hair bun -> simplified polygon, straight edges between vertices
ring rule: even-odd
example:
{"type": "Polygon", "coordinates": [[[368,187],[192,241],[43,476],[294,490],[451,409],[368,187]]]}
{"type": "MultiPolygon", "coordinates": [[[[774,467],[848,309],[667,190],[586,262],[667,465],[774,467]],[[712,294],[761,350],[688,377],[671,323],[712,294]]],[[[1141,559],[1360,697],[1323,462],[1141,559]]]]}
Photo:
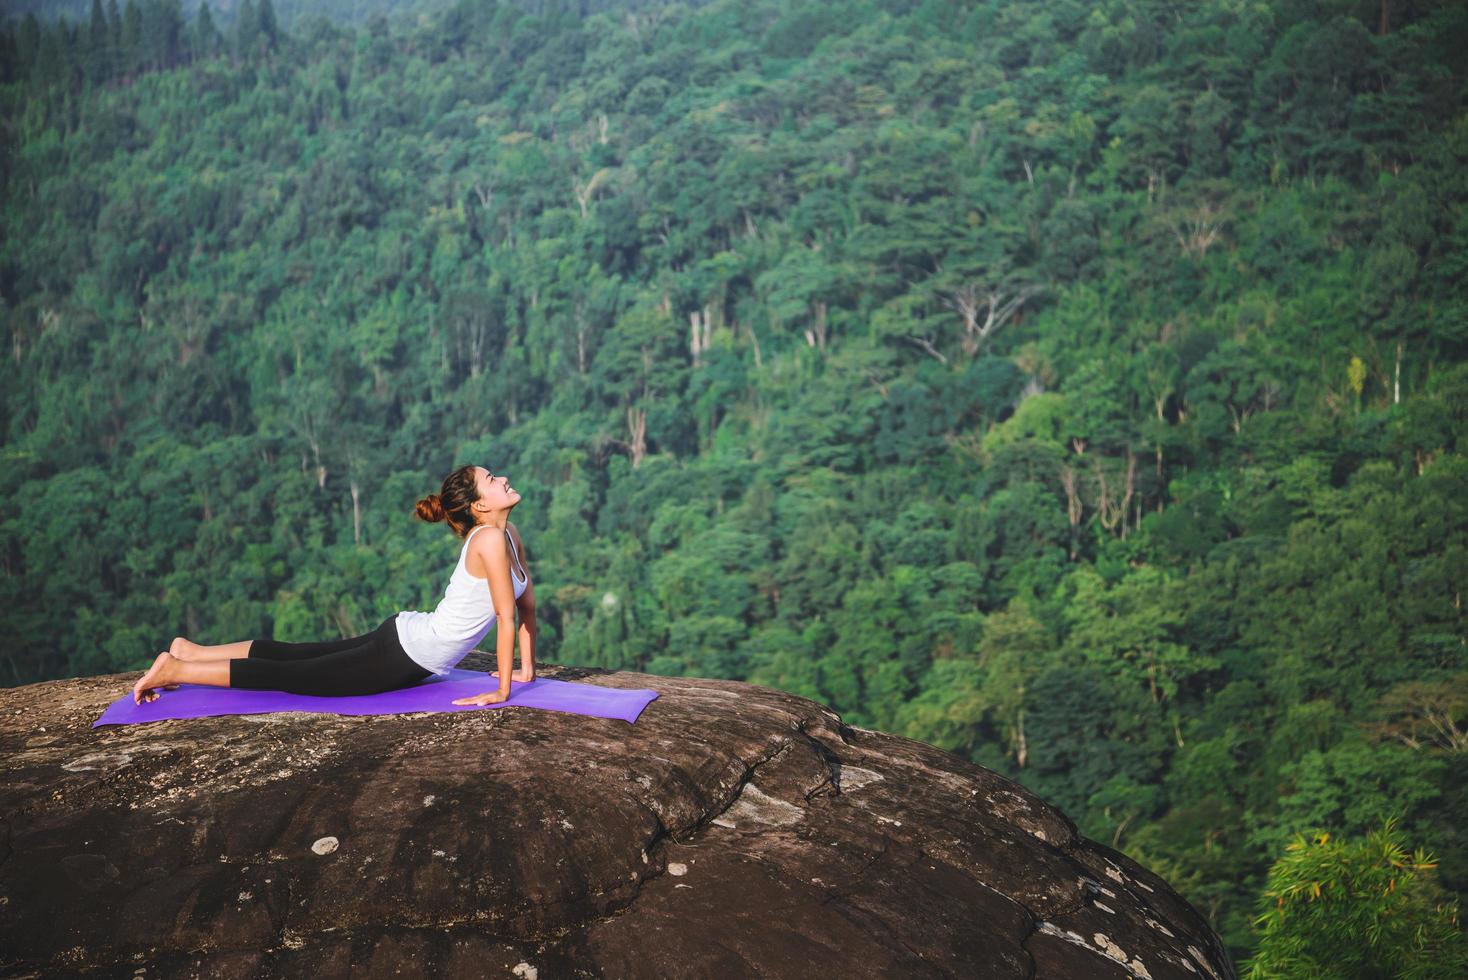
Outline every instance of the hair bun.
{"type": "Polygon", "coordinates": [[[418,517],[427,522],[442,522],[446,516],[439,494],[433,493],[417,502],[415,510],[418,517]]]}

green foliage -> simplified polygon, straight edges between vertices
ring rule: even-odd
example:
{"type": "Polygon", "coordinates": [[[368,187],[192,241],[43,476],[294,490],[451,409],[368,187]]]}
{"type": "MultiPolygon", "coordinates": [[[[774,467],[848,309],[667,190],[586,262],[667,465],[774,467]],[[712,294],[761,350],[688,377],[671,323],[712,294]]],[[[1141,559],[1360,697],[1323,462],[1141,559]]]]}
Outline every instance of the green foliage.
{"type": "Polygon", "coordinates": [[[1270,826],[1256,835],[1256,840],[1274,852],[1287,838],[1282,828],[1329,827],[1346,834],[1359,834],[1399,813],[1421,814],[1424,804],[1438,798],[1447,766],[1442,760],[1388,745],[1348,738],[1325,749],[1312,749],[1280,767],[1280,779],[1286,789],[1270,819],[1270,826]]]}
{"type": "Polygon", "coordinates": [[[1458,908],[1435,883],[1435,860],[1420,848],[1409,852],[1405,837],[1390,820],[1385,825],[1362,836],[1334,837],[1329,832],[1297,837],[1270,869],[1268,883],[1260,898],[1261,944],[1247,966],[1249,978],[1318,978],[1328,977],[1457,978],[1468,972],[1468,942],[1458,924],[1458,908]]]}

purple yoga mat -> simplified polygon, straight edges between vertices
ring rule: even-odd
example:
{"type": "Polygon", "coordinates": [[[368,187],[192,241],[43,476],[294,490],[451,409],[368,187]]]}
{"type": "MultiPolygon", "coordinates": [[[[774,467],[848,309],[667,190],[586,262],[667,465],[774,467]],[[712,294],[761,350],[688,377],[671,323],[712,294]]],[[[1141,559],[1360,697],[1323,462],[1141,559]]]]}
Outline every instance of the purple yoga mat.
{"type": "Polygon", "coordinates": [[[292,711],[360,715],[481,710],[485,708],[530,707],[635,722],[642,709],[659,694],[651,689],[621,689],[543,678],[528,682],[512,681],[509,701],[491,705],[454,705],[452,700],[496,690],[499,681],[485,672],[454,668],[445,677],[431,677],[411,687],[368,696],[322,697],[271,691],[226,688],[182,683],[177,690],[159,690],[159,698],[136,705],[130,689],[106,709],[92,727],[198,717],[292,711]]]}

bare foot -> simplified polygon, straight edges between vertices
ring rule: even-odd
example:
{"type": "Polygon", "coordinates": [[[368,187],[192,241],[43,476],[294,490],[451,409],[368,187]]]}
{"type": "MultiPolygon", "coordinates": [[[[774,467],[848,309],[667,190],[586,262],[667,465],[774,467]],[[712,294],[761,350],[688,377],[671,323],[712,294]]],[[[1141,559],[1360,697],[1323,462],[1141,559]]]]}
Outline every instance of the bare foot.
{"type": "Polygon", "coordinates": [[[168,652],[175,658],[182,661],[190,661],[195,659],[200,646],[181,636],[174,638],[168,652]]]}
{"type": "MultiPolygon", "coordinates": [[[[516,670],[511,673],[511,681],[528,682],[534,679],[533,675],[522,670],[516,670]]],[[[499,670],[494,670],[490,672],[490,677],[499,677],[499,670]]]]}
{"type": "Polygon", "coordinates": [[[146,701],[150,702],[160,696],[154,688],[175,689],[180,685],[176,683],[169,683],[169,666],[178,661],[167,651],[158,654],[152,666],[134,686],[133,693],[135,703],[140,704],[146,701]]]}

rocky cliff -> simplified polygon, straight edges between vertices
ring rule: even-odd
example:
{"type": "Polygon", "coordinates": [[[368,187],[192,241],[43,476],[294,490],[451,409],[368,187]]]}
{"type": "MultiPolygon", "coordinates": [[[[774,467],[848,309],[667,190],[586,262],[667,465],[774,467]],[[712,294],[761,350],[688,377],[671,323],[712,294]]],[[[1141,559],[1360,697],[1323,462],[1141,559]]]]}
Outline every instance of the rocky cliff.
{"type": "MultiPolygon", "coordinates": [[[[818,703],[748,684],[546,666],[543,676],[661,692],[635,724],[532,709],[360,717],[290,713],[168,721],[93,730],[88,727],[139,675],[81,678],[0,690],[0,835],[0,974],[51,976],[91,972],[127,976],[503,976],[528,980],[576,977],[892,977],[1232,978],[1233,971],[1213,931],[1162,880],[1120,854],[1079,836],[1069,819],[1013,782],[926,744],[850,726],[818,703]]],[[[463,666],[490,669],[477,654],[463,666]]]]}

